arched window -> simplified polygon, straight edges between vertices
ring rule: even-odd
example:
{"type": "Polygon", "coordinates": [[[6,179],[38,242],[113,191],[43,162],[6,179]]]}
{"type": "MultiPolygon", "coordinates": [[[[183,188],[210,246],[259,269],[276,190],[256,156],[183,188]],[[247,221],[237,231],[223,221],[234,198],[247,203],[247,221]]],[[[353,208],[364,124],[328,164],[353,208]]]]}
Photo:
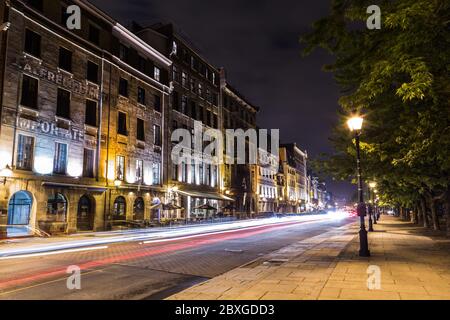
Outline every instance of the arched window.
{"type": "Polygon", "coordinates": [[[135,201],[134,203],[133,210],[134,217],[132,218],[135,220],[144,220],[145,204],[145,203],[142,197],[138,197],[135,201]]]}
{"type": "Polygon", "coordinates": [[[28,225],[29,223],[32,204],[32,198],[30,193],[26,191],[19,191],[12,196],[9,202],[8,209],[7,225],[28,225]]]}
{"type": "Polygon", "coordinates": [[[48,221],[57,222],[66,222],[67,212],[67,201],[65,197],[60,193],[54,193],[56,194],[52,195],[48,198],[47,205],[47,217],[48,221]]]}
{"type": "Polygon", "coordinates": [[[113,219],[116,220],[125,220],[126,218],[126,201],[124,197],[120,196],[116,198],[114,204],[114,208],[113,219]]]}
{"type": "Polygon", "coordinates": [[[85,195],[80,198],[78,207],[77,218],[77,229],[80,231],[92,231],[94,226],[95,202],[93,198],[87,195],[85,195]]]}

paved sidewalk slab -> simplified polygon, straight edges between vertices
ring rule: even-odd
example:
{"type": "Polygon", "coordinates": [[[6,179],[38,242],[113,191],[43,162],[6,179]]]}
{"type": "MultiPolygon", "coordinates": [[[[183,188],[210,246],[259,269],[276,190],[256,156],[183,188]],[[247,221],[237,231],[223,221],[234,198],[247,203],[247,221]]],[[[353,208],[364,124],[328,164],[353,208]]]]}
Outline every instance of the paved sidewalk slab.
{"type": "Polygon", "coordinates": [[[374,226],[376,231],[369,233],[371,257],[365,258],[358,257],[359,243],[357,224],[334,229],[317,236],[297,242],[208,281],[183,291],[168,298],[175,300],[314,300],[320,299],[333,300],[343,299],[348,300],[416,300],[437,299],[450,300],[450,239],[393,217],[383,216],[380,222],[374,226]],[[368,281],[369,277],[372,285],[369,290],[368,281]]]}

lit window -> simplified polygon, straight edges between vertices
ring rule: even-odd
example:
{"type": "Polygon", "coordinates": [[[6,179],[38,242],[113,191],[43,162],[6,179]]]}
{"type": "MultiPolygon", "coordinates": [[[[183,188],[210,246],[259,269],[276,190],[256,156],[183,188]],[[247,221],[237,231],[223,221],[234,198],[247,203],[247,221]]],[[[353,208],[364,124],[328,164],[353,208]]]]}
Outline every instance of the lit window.
{"type": "Polygon", "coordinates": [[[19,135],[17,153],[17,163],[16,165],[18,169],[23,170],[32,170],[32,165],[34,150],[34,137],[25,136],[23,135],[19,135]]]}
{"type": "Polygon", "coordinates": [[[53,172],[56,174],[62,174],[62,175],[66,174],[67,166],[67,144],[57,143],[56,142],[55,147],[54,165],[53,172]]]}
{"type": "Polygon", "coordinates": [[[116,176],[117,180],[124,181],[125,179],[125,157],[123,156],[117,156],[116,161],[116,176]]]}
{"type": "Polygon", "coordinates": [[[155,65],[154,70],[154,78],[156,81],[160,81],[161,75],[161,70],[157,67],[155,65]]]}
{"type": "Polygon", "coordinates": [[[140,183],[142,183],[143,179],[143,161],[141,160],[136,160],[136,181],[140,183]]]}

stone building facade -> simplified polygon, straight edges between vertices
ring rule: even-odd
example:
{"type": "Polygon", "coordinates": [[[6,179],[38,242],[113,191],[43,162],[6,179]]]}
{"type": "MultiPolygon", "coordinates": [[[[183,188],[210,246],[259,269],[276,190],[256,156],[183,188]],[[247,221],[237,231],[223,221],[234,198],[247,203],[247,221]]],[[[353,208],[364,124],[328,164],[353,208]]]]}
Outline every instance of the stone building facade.
{"type": "Polygon", "coordinates": [[[284,183],[284,196],[282,200],[280,198],[280,211],[286,213],[300,213],[307,210],[309,201],[308,192],[307,165],[307,153],[299,149],[295,143],[283,144],[280,147],[280,169],[284,177],[281,179],[284,183]]]}
{"type": "Polygon", "coordinates": [[[164,181],[170,191],[174,210],[166,212],[167,218],[175,218],[185,220],[193,220],[214,217],[223,213],[223,209],[232,198],[228,197],[223,190],[222,181],[221,164],[203,150],[208,143],[200,141],[200,148],[194,148],[195,139],[200,135],[205,135],[211,130],[217,130],[222,134],[222,107],[220,103],[221,90],[219,70],[205,59],[184,36],[180,35],[172,24],[158,24],[148,27],[139,26],[135,24],[134,29],[139,36],[146,42],[164,52],[173,61],[170,72],[171,90],[171,96],[165,124],[165,134],[169,137],[165,142],[168,151],[164,160],[166,174],[164,181]],[[185,129],[191,133],[191,144],[190,148],[191,160],[177,163],[172,158],[172,150],[179,140],[171,141],[171,137],[176,129],[185,129]]]}
{"type": "MultiPolygon", "coordinates": [[[[245,164],[238,164],[235,156],[234,161],[229,161],[232,159],[227,159],[226,163],[222,166],[223,178],[223,189],[235,200],[232,206],[234,214],[240,217],[252,217],[258,213],[258,168],[257,163],[250,165],[248,160],[245,164]]],[[[222,115],[223,113],[222,122],[223,130],[231,129],[236,130],[241,129],[245,132],[250,129],[257,129],[256,122],[257,113],[259,112],[259,107],[253,105],[240,93],[227,82],[225,72],[222,68],[221,72],[222,102],[222,115]]],[[[250,151],[249,140],[246,140],[246,155],[248,156],[250,151]]],[[[255,150],[257,150],[257,146],[254,146],[255,150]]]]}
{"type": "Polygon", "coordinates": [[[40,230],[53,234],[110,229],[127,221],[138,222],[157,215],[152,208],[164,200],[162,184],[164,150],[162,143],[163,114],[169,100],[168,71],[172,62],[87,1],[75,1],[81,8],[81,30],[69,30],[65,24],[65,8],[73,1],[19,1],[11,0],[2,9],[2,21],[11,23],[9,29],[1,34],[2,47],[0,153],[0,169],[3,182],[0,186],[0,224],[9,228],[2,228],[2,235],[32,234],[40,230]]]}

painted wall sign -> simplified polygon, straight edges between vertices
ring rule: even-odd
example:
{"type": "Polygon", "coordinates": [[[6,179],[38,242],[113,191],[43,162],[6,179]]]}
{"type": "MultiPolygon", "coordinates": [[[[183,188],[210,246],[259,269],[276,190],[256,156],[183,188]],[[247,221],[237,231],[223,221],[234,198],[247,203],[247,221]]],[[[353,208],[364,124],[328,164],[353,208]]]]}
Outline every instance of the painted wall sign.
{"type": "Polygon", "coordinates": [[[88,82],[79,81],[68,75],[62,72],[53,71],[29,59],[25,58],[21,58],[18,64],[19,68],[24,72],[35,76],[58,85],[76,94],[83,95],[91,99],[99,100],[100,91],[98,87],[88,82]]]}
{"type": "Polygon", "coordinates": [[[17,127],[23,130],[30,131],[39,134],[45,134],[50,135],[61,138],[68,139],[75,141],[82,142],[84,141],[84,135],[83,131],[76,129],[72,128],[68,129],[64,129],[57,127],[56,123],[50,123],[52,122],[42,120],[34,121],[27,119],[21,118],[17,118],[17,127]]]}

